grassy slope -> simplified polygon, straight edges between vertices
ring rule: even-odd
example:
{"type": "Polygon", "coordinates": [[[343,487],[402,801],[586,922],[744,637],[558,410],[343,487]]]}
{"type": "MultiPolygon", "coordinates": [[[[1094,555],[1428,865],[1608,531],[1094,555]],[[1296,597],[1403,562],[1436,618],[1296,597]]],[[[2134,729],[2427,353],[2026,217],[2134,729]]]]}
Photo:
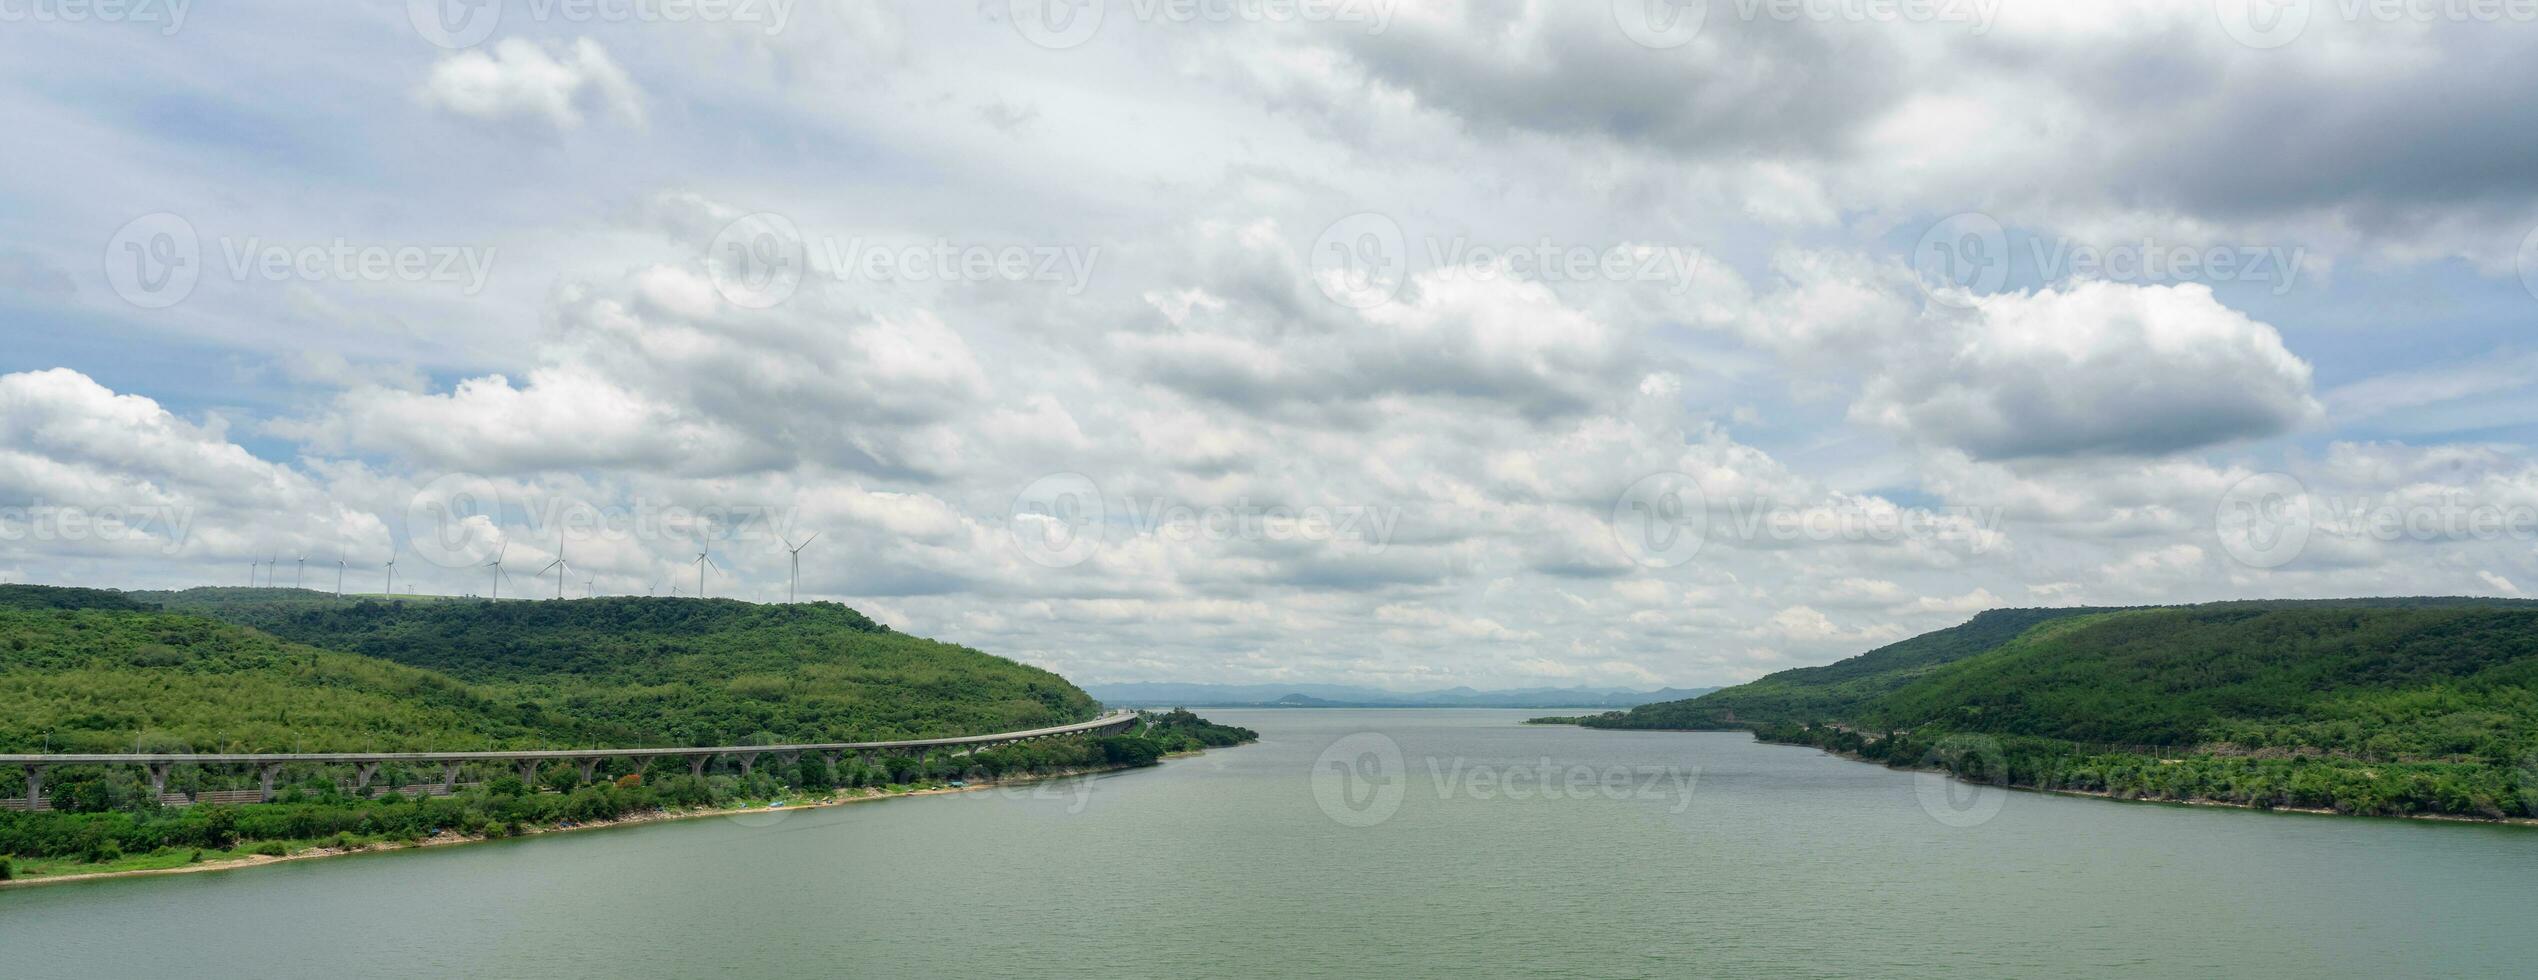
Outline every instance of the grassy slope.
{"type": "Polygon", "coordinates": [[[1081,720],[1095,711],[1094,700],[1054,673],[956,645],[899,634],[833,602],[771,607],[727,600],[626,597],[560,601],[436,602],[345,600],[291,590],[195,589],[139,596],[260,628],[288,639],[438,671],[479,686],[506,703],[530,703],[575,720],[613,743],[712,744],[776,738],[788,741],[880,739],[1008,730],[1081,720]]]}

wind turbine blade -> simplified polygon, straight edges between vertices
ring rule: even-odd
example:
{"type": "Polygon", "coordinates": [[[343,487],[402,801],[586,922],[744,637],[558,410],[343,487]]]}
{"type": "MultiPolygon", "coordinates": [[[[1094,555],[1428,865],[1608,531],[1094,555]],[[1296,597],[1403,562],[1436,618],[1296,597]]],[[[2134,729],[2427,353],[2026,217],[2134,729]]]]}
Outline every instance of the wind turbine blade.
{"type": "Polygon", "coordinates": [[[804,540],[801,547],[807,547],[810,543],[814,541],[819,537],[821,532],[816,531],[804,540]]]}

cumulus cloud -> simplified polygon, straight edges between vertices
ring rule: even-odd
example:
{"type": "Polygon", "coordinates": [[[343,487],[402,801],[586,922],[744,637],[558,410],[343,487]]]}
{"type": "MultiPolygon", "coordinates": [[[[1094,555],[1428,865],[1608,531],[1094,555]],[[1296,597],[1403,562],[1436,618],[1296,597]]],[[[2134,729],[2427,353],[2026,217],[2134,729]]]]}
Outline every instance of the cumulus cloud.
{"type": "Polygon", "coordinates": [[[562,130],[578,129],[590,115],[605,115],[631,125],[642,126],[645,118],[640,90],[595,39],[579,38],[570,45],[551,48],[522,38],[505,38],[487,49],[459,50],[436,63],[416,95],[421,104],[463,117],[486,121],[531,120],[562,130]]]}
{"type": "Polygon", "coordinates": [[[2203,285],[2145,286],[2085,281],[2064,289],[1975,297],[1972,315],[1948,321],[1957,331],[1940,339],[1936,350],[1900,351],[1890,367],[1872,377],[1853,409],[1854,417],[1987,458],[2113,453],[2153,455],[2279,434],[2321,413],[2310,391],[2311,366],[2288,351],[2275,329],[2226,307],[2203,285]]]}
{"type": "MultiPolygon", "coordinates": [[[[2490,97],[2530,78],[2526,26],[2356,23],[2316,16],[2292,44],[2259,52],[2230,39],[2207,3],[2010,4],[1987,24],[1728,17],[1724,6],[1683,46],[1643,46],[1605,4],[1450,2],[1401,5],[1389,26],[1195,23],[1103,32],[1053,77],[1014,55],[1029,43],[965,5],[875,5],[767,31],[599,23],[435,57],[407,39],[370,48],[371,15],[337,6],[238,17],[237,30],[332,32],[347,44],[239,64],[206,47],[30,46],[23,69],[61,84],[0,91],[0,108],[29,146],[0,185],[20,237],[0,256],[18,364],[71,367],[1,381],[0,505],[117,499],[185,505],[201,516],[180,551],[0,538],[0,575],[160,586],[236,580],[244,559],[340,547],[360,557],[414,542],[406,511],[437,475],[478,473],[507,503],[479,521],[526,562],[559,548],[558,510],[765,507],[821,541],[805,556],[803,592],[1091,680],[1296,679],[1397,684],[1716,683],[1840,657],[1998,604],[2151,602],[2407,591],[2493,594],[2538,578],[2529,534],[2371,533],[2347,515],[2538,504],[2521,245],[2538,222],[2528,101],[2490,97]],[[209,270],[229,242],[475,245],[501,260],[481,293],[410,283],[208,276],[184,303],[152,311],[123,302],[99,248],[138,213],[161,209],[195,225],[209,270]],[[2116,243],[2306,248],[2298,288],[2141,276],[2108,283],[2026,267],[2026,248],[2116,243]],[[820,245],[1102,253],[1080,290],[988,278],[853,276],[820,245]],[[729,303],[702,252],[735,218],[774,210],[807,236],[808,278],[768,310],[729,303]],[[1994,295],[1932,300],[1910,248],[1933,218],[1973,210],[2000,220],[2021,257],[1994,295]],[[1409,250],[1400,290],[1364,310],[1331,302],[1311,243],[1338,220],[1372,211],[1400,224],[1409,250]],[[2290,562],[2243,562],[2216,525],[2233,486],[2281,477],[2325,515],[2290,562]],[[1027,487],[1061,474],[1099,489],[1098,548],[1074,566],[1033,561],[1012,532],[1027,487]],[[1702,487],[1709,521],[1698,553],[1654,565],[1630,536],[1626,490],[1650,474],[1680,474],[1702,487]],[[1556,276],[1435,254],[1451,244],[1624,253],[1654,245],[1702,259],[1665,280],[1556,276]],[[167,87],[128,85],[131,67],[239,83],[196,93],[212,126],[156,126],[167,87]],[[1275,534],[1231,528],[1268,511],[1345,519],[1275,534]]],[[[673,531],[571,539],[598,592],[694,590],[692,520],[673,531]]],[[[714,594],[778,599],[788,567],[777,541],[717,537],[714,594]]],[[[420,589],[482,592],[485,572],[406,559],[420,589]]]]}

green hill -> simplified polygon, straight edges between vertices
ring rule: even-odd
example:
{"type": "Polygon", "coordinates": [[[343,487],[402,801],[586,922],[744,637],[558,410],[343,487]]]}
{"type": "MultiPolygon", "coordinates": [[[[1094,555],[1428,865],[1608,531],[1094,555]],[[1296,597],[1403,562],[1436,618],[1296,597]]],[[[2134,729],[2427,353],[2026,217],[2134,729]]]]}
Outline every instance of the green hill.
{"type": "Polygon", "coordinates": [[[2106,610],[2005,610],[1825,667],[1787,671],[1700,698],[1580,719],[1583,725],[1618,728],[1751,728],[1764,738],[1818,745],[1900,765],[1934,766],[2020,785],[2132,796],[2383,813],[2498,817],[2538,813],[2538,603],[2481,599],[2369,599],[2219,604],[2106,610]]]}
{"type": "Polygon", "coordinates": [[[134,596],[263,630],[288,640],[435,671],[476,686],[498,701],[539,706],[614,744],[737,744],[755,741],[858,741],[1012,730],[1089,719],[1098,707],[1092,698],[1053,673],[961,646],[900,634],[838,603],[759,605],[732,600],[622,597],[553,601],[414,601],[347,598],[298,590],[209,589],[134,596]]]}
{"type": "Polygon", "coordinates": [[[571,744],[588,733],[542,712],[502,701],[439,673],[287,642],[257,630],[193,615],[124,608],[30,608],[0,596],[0,752],[108,752],[112,751],[414,749],[468,745],[571,744]]]}
{"type": "MultiPolygon", "coordinates": [[[[276,589],[198,589],[166,594],[0,585],[0,752],[374,751],[851,741],[1010,731],[1090,718],[1096,703],[1057,675],[966,648],[904,635],[839,604],[761,606],[727,600],[615,599],[568,601],[385,600],[276,589]]],[[[280,770],[276,802],[227,805],[201,793],[258,792],[257,775],[233,766],[176,766],[165,787],[201,804],[163,809],[137,766],[53,765],[44,784],[52,812],[0,811],[0,878],[181,866],[191,861],[417,841],[443,832],[490,836],[677,808],[729,808],[787,799],[831,800],[986,780],[1153,765],[1166,754],[1251,741],[1257,735],[1178,711],[1148,718],[1125,735],[1034,741],[969,753],[828,761],[815,753],[746,770],[727,757],[695,776],[680,759],[610,760],[592,774],[556,765],[526,783],[505,765],[467,765],[456,794],[413,799],[387,790],[446,779],[438,769],[389,764],[356,790],[350,767],[296,762],[280,770]]],[[[26,793],[25,776],[14,765],[0,771],[0,799],[26,793]]]]}
{"type": "Polygon", "coordinates": [[[1752,723],[1847,718],[1869,700],[1898,689],[1932,669],[1999,646],[2045,621],[2103,611],[2074,608],[2070,609],[2009,609],[1984,612],[1962,625],[1917,636],[1833,664],[1782,671],[1744,685],[1719,690],[1698,698],[1643,705],[1615,715],[1595,716],[1589,724],[1599,727],[1702,729],[1745,726],[1752,723]]]}

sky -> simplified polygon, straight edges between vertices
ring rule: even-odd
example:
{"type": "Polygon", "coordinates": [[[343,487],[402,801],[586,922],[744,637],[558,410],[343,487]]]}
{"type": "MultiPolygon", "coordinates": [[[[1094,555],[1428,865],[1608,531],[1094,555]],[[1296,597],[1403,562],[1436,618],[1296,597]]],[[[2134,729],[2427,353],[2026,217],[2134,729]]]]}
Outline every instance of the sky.
{"type": "Polygon", "coordinates": [[[320,4],[0,0],[0,558],[0,581],[138,588],[257,584],[534,597],[649,594],[844,601],[890,624],[1099,681],[1348,682],[1397,688],[1718,685],[1836,659],[1999,607],[2403,594],[2523,596],[2538,588],[2538,462],[2538,9],[2509,2],[1677,0],[1043,0],[877,3],[806,0],[381,0],[320,4]]]}

